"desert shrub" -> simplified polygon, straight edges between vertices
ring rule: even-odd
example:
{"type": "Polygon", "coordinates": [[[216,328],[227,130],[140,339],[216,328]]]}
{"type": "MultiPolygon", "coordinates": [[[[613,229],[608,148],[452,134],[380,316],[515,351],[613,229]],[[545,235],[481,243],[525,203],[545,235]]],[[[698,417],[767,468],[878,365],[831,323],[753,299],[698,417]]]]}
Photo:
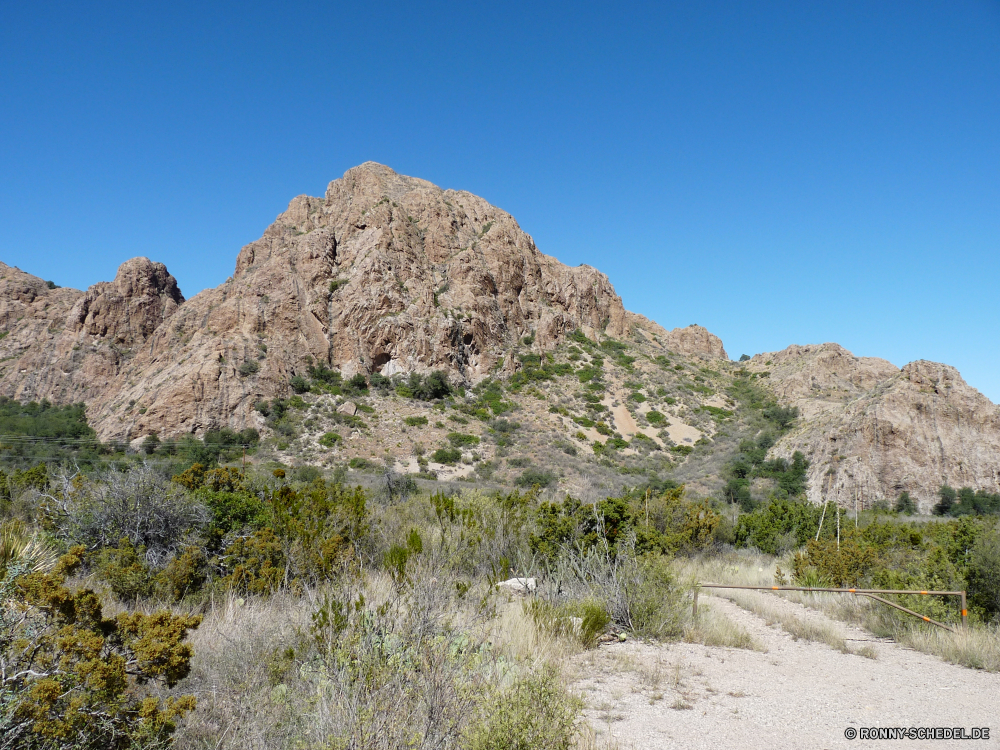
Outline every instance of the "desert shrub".
{"type": "Polygon", "coordinates": [[[995,528],[980,536],[973,546],[970,557],[967,574],[970,604],[982,611],[985,617],[996,619],[1000,616],[1000,531],[995,528]]]}
{"type": "Polygon", "coordinates": [[[368,535],[369,523],[365,491],[360,487],[348,488],[339,484],[329,484],[321,479],[317,479],[305,488],[298,492],[287,486],[282,487],[270,496],[271,517],[270,525],[281,540],[291,576],[313,583],[330,577],[353,553],[355,544],[363,541],[368,535]]]}
{"type": "MultiPolygon", "coordinates": [[[[656,554],[639,554],[636,550],[636,535],[626,522],[619,518],[615,539],[608,537],[606,520],[614,522],[614,518],[597,515],[593,533],[593,543],[589,545],[562,546],[556,562],[557,575],[570,590],[582,587],[588,596],[595,597],[603,603],[609,616],[617,624],[645,636],[666,639],[679,637],[683,630],[684,615],[683,590],[675,582],[667,557],[656,554]]],[[[624,511],[623,507],[614,510],[624,511]]]]}
{"type": "Polygon", "coordinates": [[[296,375],[290,379],[289,384],[295,394],[302,394],[308,392],[310,389],[310,384],[302,376],[296,375]]]}
{"type": "Polygon", "coordinates": [[[554,673],[530,668],[491,636],[489,629],[475,627],[480,598],[467,596],[468,589],[439,581],[442,573],[409,545],[397,545],[392,554],[392,581],[386,591],[340,586],[319,602],[312,619],[310,673],[316,677],[298,687],[304,699],[319,705],[310,745],[329,747],[495,748],[569,748],[581,706],[567,693],[554,673]]]}
{"type": "Polygon", "coordinates": [[[933,511],[935,515],[946,515],[956,517],[967,515],[1000,515],[1000,493],[989,493],[984,490],[975,490],[965,487],[957,491],[944,484],[939,491],[939,502],[934,506],[933,511]]]}
{"type": "Polygon", "coordinates": [[[428,419],[424,416],[409,416],[404,418],[404,421],[407,426],[416,427],[420,427],[428,425],[428,419]]]}
{"type": "Polygon", "coordinates": [[[342,437],[338,432],[330,431],[323,434],[319,439],[319,444],[330,449],[342,441],[342,437]]]}
{"type": "Polygon", "coordinates": [[[431,458],[434,462],[448,465],[452,465],[458,462],[461,458],[461,451],[453,448],[439,448],[432,453],[431,458]]]}
{"type": "Polygon", "coordinates": [[[337,423],[342,424],[352,429],[367,429],[367,425],[362,418],[355,415],[345,414],[337,411],[333,416],[333,418],[337,423]]]}
{"type": "Polygon", "coordinates": [[[150,695],[149,683],[162,683],[171,688],[189,673],[192,648],[185,641],[189,632],[200,625],[201,616],[183,616],[162,612],[151,614],[123,612],[112,619],[103,617],[101,599],[90,589],[69,590],[65,585],[66,576],[78,566],[84,548],[75,546],[52,572],[27,574],[9,570],[1,585],[4,602],[11,596],[17,608],[0,607],[0,657],[5,668],[0,676],[0,729],[2,746],[27,750],[59,747],[124,749],[136,747],[162,747],[169,744],[178,719],[194,708],[196,699],[189,695],[162,700],[150,695]]]}
{"type": "Polygon", "coordinates": [[[323,365],[309,366],[308,373],[309,377],[315,382],[321,383],[329,386],[340,387],[343,383],[342,374],[338,371],[330,369],[323,365]]]}
{"type": "Polygon", "coordinates": [[[375,464],[367,459],[362,457],[354,457],[349,460],[348,465],[351,469],[362,471],[372,471],[377,468],[375,464]]]}
{"type": "Polygon", "coordinates": [[[550,486],[557,481],[557,477],[553,472],[534,468],[527,468],[515,481],[515,485],[528,488],[536,486],[542,488],[550,486]]]}
{"type": "Polygon", "coordinates": [[[342,383],[341,388],[342,393],[347,396],[359,396],[367,393],[369,386],[365,375],[358,373],[342,383]]]}
{"type": "Polygon", "coordinates": [[[386,393],[391,388],[392,380],[378,372],[374,372],[369,379],[371,387],[381,393],[386,393]]]}
{"type": "Polygon", "coordinates": [[[766,419],[774,423],[782,431],[786,431],[792,426],[799,415],[798,407],[783,407],[776,405],[767,406],[763,411],[763,414],[766,419]]]}
{"type": "MultiPolygon", "coordinates": [[[[983,522],[973,518],[964,518],[944,523],[922,525],[898,522],[892,519],[875,520],[863,527],[843,526],[838,544],[835,531],[825,524],[819,540],[811,539],[793,559],[793,573],[796,581],[824,582],[828,585],[892,589],[925,590],[969,590],[969,611],[977,618],[989,618],[988,603],[977,596],[988,589],[991,573],[991,555],[979,558],[990,532],[983,522]]],[[[933,597],[901,595],[897,602],[939,620],[954,621],[958,613],[953,602],[933,597]]]]}
{"type": "Polygon", "coordinates": [[[908,491],[902,491],[899,496],[894,506],[894,510],[899,513],[907,515],[913,515],[917,513],[917,507],[916,503],[911,497],[908,491]]]}
{"type": "Polygon", "coordinates": [[[292,477],[294,481],[305,483],[311,483],[318,479],[322,476],[322,472],[317,467],[306,464],[294,468],[292,472],[292,477]]]}
{"type": "Polygon", "coordinates": [[[418,488],[414,479],[408,474],[401,474],[388,468],[380,475],[375,485],[375,499],[385,504],[390,504],[398,502],[405,502],[407,498],[416,493],[418,488]]]}
{"type": "Polygon", "coordinates": [[[412,373],[406,382],[399,385],[396,390],[397,394],[404,397],[428,401],[444,398],[453,392],[448,382],[447,373],[439,370],[422,377],[419,373],[412,373]]]}
{"type": "Polygon", "coordinates": [[[519,423],[505,419],[494,419],[489,422],[489,427],[497,433],[508,435],[517,431],[521,426],[519,423]]]}
{"type": "Polygon", "coordinates": [[[257,373],[260,368],[258,362],[255,360],[248,360],[243,362],[238,369],[239,375],[244,378],[257,373]]]}
{"type": "Polygon", "coordinates": [[[473,435],[455,432],[450,432],[447,437],[452,447],[459,448],[469,446],[474,446],[480,444],[480,438],[473,435]]]}
{"type": "Polygon", "coordinates": [[[135,548],[127,538],[122,538],[118,548],[104,548],[97,554],[95,568],[98,575],[118,598],[124,601],[134,601],[150,594],[153,584],[152,575],[145,561],[145,548],[135,548]]]}
{"type": "Polygon", "coordinates": [[[529,601],[525,605],[536,625],[541,629],[576,640],[586,648],[593,648],[597,643],[597,638],[604,632],[611,620],[602,601],[592,598],[572,599],[556,602],[536,598],[529,601]]]}
{"type": "Polygon", "coordinates": [[[197,492],[197,497],[209,508],[210,520],[203,533],[207,549],[214,554],[220,549],[224,539],[228,536],[237,533],[249,533],[264,528],[269,521],[270,509],[267,503],[255,494],[245,490],[236,491],[229,489],[217,490],[206,487],[197,492]]]}
{"type": "Polygon", "coordinates": [[[143,441],[140,448],[142,452],[148,455],[155,453],[160,446],[161,442],[156,432],[152,432],[143,441]]]}
{"type": "Polygon", "coordinates": [[[281,542],[271,528],[265,528],[247,535],[239,535],[231,539],[215,563],[223,587],[239,592],[260,595],[269,594],[279,589],[286,580],[286,563],[281,542]]]}
{"type": "Polygon", "coordinates": [[[47,496],[43,511],[47,522],[59,537],[71,543],[82,543],[91,549],[117,547],[121,539],[127,539],[132,546],[145,548],[147,561],[155,565],[177,549],[185,535],[204,526],[208,520],[208,510],[196,498],[162,477],[146,464],[139,464],[123,470],[109,469],[95,479],[47,496]]]}
{"type": "MultiPolygon", "coordinates": [[[[13,569],[12,576],[33,572],[47,572],[55,566],[58,557],[54,547],[37,533],[32,531],[21,521],[13,520],[0,524],[0,582],[4,581],[9,570],[13,569]]],[[[5,600],[0,596],[0,603],[5,600]]]]}
{"type": "Polygon", "coordinates": [[[655,426],[659,426],[666,421],[666,417],[660,412],[655,410],[651,410],[645,415],[647,420],[651,424],[655,426]]]}
{"type": "Polygon", "coordinates": [[[561,686],[554,669],[517,679],[508,689],[492,691],[480,712],[479,719],[465,730],[463,746],[473,750],[569,750],[573,745],[577,718],[582,708],[580,699],[568,696],[561,686]]]}
{"type": "Polygon", "coordinates": [[[153,589],[160,598],[170,601],[179,602],[187,596],[199,592],[208,579],[208,561],[203,550],[195,546],[188,546],[178,555],[172,558],[162,570],[153,578],[153,589]]]}

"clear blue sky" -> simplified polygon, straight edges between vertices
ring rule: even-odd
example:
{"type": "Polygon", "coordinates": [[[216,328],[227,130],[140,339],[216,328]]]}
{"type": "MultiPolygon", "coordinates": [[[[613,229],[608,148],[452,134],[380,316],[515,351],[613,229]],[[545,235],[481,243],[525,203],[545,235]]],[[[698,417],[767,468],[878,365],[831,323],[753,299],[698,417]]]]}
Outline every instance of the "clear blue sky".
{"type": "Polygon", "coordinates": [[[721,336],[732,358],[800,343],[839,342],[859,355],[882,356],[899,365],[920,357],[954,364],[969,382],[1000,403],[997,289],[1000,272],[1000,1],[548,3],[49,3],[0,3],[0,259],[62,285],[81,288],[112,277],[119,263],[138,254],[166,263],[187,297],[230,276],[240,246],[255,239],[296,194],[322,195],[328,181],[369,159],[447,187],[472,191],[513,214],[542,250],[569,264],[587,263],[607,272],[628,307],[670,327],[697,322],[721,336]]]}

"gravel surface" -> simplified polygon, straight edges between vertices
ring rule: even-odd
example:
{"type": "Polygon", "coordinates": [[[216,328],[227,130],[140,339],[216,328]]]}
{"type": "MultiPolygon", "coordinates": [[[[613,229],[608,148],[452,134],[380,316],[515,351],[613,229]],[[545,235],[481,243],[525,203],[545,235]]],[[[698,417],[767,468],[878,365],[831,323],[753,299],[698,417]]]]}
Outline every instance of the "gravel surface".
{"type": "Polygon", "coordinates": [[[731,602],[702,593],[701,601],[745,628],[768,650],[763,652],[682,643],[663,645],[635,642],[605,646],[574,658],[575,686],[587,702],[586,716],[604,742],[612,738],[621,750],[653,748],[766,748],[770,750],[809,748],[1000,748],[1000,675],[963,668],[874,636],[793,602],[773,597],[796,616],[832,624],[853,648],[870,647],[878,654],[876,659],[841,652],[821,643],[798,640],[731,602]],[[869,727],[989,727],[990,740],[846,740],[845,730],[869,727]]]}

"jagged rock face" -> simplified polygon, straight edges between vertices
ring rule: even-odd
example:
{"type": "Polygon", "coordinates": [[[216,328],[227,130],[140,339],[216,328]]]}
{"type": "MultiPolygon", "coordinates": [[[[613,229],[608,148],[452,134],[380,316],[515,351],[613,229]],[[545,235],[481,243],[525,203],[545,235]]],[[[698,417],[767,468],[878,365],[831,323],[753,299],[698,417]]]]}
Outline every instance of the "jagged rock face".
{"type": "Polygon", "coordinates": [[[836,343],[826,343],[819,345],[793,345],[781,351],[755,355],[745,366],[752,372],[767,374],[767,384],[782,404],[798,406],[804,418],[811,419],[823,412],[839,409],[848,401],[864,394],[880,382],[898,373],[899,369],[888,361],[878,358],[858,357],[836,343]]]}
{"type": "Polygon", "coordinates": [[[719,359],[728,360],[728,356],[723,346],[722,340],[699,325],[691,325],[684,328],[677,328],[668,332],[664,342],[668,350],[688,356],[706,359],[719,359]]]}
{"type": "Polygon", "coordinates": [[[72,289],[49,289],[44,281],[0,262],[0,326],[6,333],[0,341],[0,353],[5,362],[0,368],[0,388],[5,395],[21,399],[47,398],[62,403],[82,401],[103,403],[109,393],[115,390],[134,353],[133,348],[144,344],[158,327],[176,311],[183,300],[175,280],[161,263],[154,263],[145,258],[135,258],[122,265],[114,281],[97,283],[85,292],[72,289]]]}
{"type": "Polygon", "coordinates": [[[140,257],[128,261],[121,265],[113,282],[103,282],[93,285],[74,306],[70,317],[86,334],[128,347],[140,343],[153,333],[159,325],[173,314],[184,300],[174,278],[162,263],[155,263],[140,257]]]}
{"type": "Polygon", "coordinates": [[[165,436],[223,426],[238,428],[260,425],[252,406],[260,399],[287,395],[289,378],[314,363],[340,369],[346,375],[447,369],[454,378],[473,383],[495,372],[510,373],[519,366],[511,351],[521,338],[532,337],[535,351],[550,349],[576,328],[622,338],[638,331],[671,350],[708,357],[726,356],[720,340],[698,327],[668,331],[625,309],[606,276],[586,265],[571,269],[539,251],[510,215],[467,192],[443,190],[425,181],[400,175],[381,165],[366,162],[330,184],[324,198],[298,196],[257,241],[241,249],[231,279],[186,301],[164,266],[140,257],[123,264],[113,282],[96,284],[86,292],[66,289],[50,290],[43,281],[0,263],[0,325],[7,336],[0,340],[0,392],[16,398],[88,403],[88,415],[101,437],[137,439],[153,431],[165,436]]]}
{"type": "Polygon", "coordinates": [[[324,198],[297,197],[260,240],[245,247],[238,256],[233,285],[245,298],[273,300],[257,306],[256,328],[266,331],[268,314],[298,317],[303,334],[301,344],[313,358],[343,369],[344,373],[380,371],[384,374],[441,367],[474,381],[488,374],[518,338],[534,334],[539,348],[548,348],[577,327],[606,330],[610,336],[625,335],[630,330],[627,314],[605,275],[586,265],[571,269],[540,253],[511,216],[470,193],[442,190],[425,181],[398,175],[385,166],[369,163],[348,171],[342,179],[331,183],[324,198]],[[275,292],[293,304],[289,309],[273,310],[275,292]],[[295,290],[285,289],[290,275],[296,279],[295,290]]]}
{"type": "Polygon", "coordinates": [[[633,333],[639,333],[647,340],[672,352],[686,356],[709,360],[729,360],[721,339],[702,327],[697,325],[668,330],[641,315],[627,311],[628,320],[632,323],[633,333]]]}
{"type": "Polygon", "coordinates": [[[886,361],[855,357],[839,346],[827,344],[820,347],[792,347],[776,354],[760,355],[762,362],[751,361],[754,370],[770,360],[770,385],[783,402],[799,405],[804,414],[799,426],[783,438],[773,450],[776,455],[788,456],[799,449],[809,458],[809,498],[818,503],[828,499],[848,508],[869,506],[882,499],[893,503],[903,489],[909,492],[926,512],[936,501],[936,493],[942,484],[1000,491],[1000,408],[965,383],[955,368],[926,361],[913,362],[898,370],[886,361]]]}

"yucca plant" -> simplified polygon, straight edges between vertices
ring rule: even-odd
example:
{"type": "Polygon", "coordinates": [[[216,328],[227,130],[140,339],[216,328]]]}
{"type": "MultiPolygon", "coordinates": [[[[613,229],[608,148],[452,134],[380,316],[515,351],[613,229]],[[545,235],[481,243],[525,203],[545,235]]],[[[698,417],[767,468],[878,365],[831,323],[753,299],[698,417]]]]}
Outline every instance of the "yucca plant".
{"type": "Polygon", "coordinates": [[[25,573],[50,571],[55,565],[59,556],[56,550],[48,543],[38,537],[36,533],[27,529],[25,525],[18,521],[11,521],[0,526],[0,581],[5,578],[9,569],[15,566],[25,573]]]}

